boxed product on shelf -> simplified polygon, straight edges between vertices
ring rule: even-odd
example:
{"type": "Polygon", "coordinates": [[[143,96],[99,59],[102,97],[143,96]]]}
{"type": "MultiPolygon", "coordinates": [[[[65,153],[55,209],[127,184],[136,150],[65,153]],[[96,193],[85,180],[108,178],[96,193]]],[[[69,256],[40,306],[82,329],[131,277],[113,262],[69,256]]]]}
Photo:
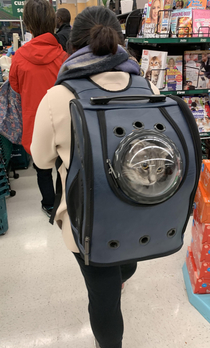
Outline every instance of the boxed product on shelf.
{"type": "Polygon", "coordinates": [[[210,14],[209,10],[194,9],[193,12],[193,37],[209,37],[210,35],[210,14]]]}
{"type": "Polygon", "coordinates": [[[191,248],[192,247],[188,247],[186,259],[186,263],[189,276],[192,287],[193,292],[196,293],[203,294],[210,293],[210,279],[200,278],[198,275],[196,265],[194,260],[193,255],[191,248]]]}
{"type": "Polygon", "coordinates": [[[208,89],[210,86],[210,51],[206,50],[199,50],[195,51],[185,51],[184,54],[184,63],[185,75],[184,73],[185,81],[185,89],[208,89]]]}
{"type": "Polygon", "coordinates": [[[201,171],[200,180],[202,183],[205,190],[210,193],[210,160],[203,160],[202,163],[201,171]]]}
{"type": "Polygon", "coordinates": [[[186,7],[188,8],[199,9],[201,10],[206,9],[207,1],[208,0],[188,0],[186,7]]]}
{"type": "Polygon", "coordinates": [[[198,252],[198,250],[197,243],[192,240],[191,245],[191,250],[193,254],[194,261],[196,266],[198,277],[201,278],[210,279],[210,262],[205,260],[201,261],[200,260],[201,256],[201,252],[198,252]]]}
{"type": "Polygon", "coordinates": [[[181,37],[179,38],[186,37],[191,37],[192,35],[192,9],[177,9],[172,12],[171,19],[171,29],[172,37],[181,37]]]}
{"type": "Polygon", "coordinates": [[[170,91],[174,90],[174,91],[178,90],[182,90],[182,56],[167,56],[166,73],[164,84],[165,86],[164,91],[170,91]]]}
{"type": "MultiPolygon", "coordinates": [[[[210,244],[208,243],[202,243],[202,236],[200,233],[196,239],[195,237],[193,238],[192,236],[191,247],[195,260],[195,253],[196,255],[197,260],[200,264],[200,262],[206,262],[210,263],[210,244]]],[[[195,261],[196,263],[196,260],[195,261]]]]}
{"type": "Polygon", "coordinates": [[[200,222],[205,223],[210,223],[210,193],[208,194],[205,190],[200,180],[199,183],[196,193],[194,201],[195,203],[195,207],[197,210],[197,215],[200,222]]]}
{"type": "Polygon", "coordinates": [[[159,88],[162,89],[164,86],[165,69],[167,56],[167,52],[159,51],[147,50],[145,49],[142,51],[141,68],[144,74],[145,79],[146,78],[159,88]]]}
{"type": "Polygon", "coordinates": [[[192,238],[196,240],[200,240],[202,244],[206,244],[204,243],[210,244],[210,223],[202,223],[198,220],[196,215],[196,211],[194,209],[193,214],[194,219],[193,217],[192,232],[192,238]]]}

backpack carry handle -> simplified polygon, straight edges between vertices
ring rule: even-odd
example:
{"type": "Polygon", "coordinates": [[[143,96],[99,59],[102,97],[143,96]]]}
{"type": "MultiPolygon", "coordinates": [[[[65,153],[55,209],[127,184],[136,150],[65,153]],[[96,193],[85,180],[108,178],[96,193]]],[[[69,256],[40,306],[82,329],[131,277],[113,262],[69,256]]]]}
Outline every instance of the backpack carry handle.
{"type": "Polygon", "coordinates": [[[132,96],[126,95],[128,96],[122,96],[104,97],[91,97],[90,99],[90,103],[93,105],[105,105],[109,103],[111,101],[130,101],[141,100],[145,100],[149,99],[149,102],[153,103],[165,101],[166,97],[165,95],[130,95],[132,96]]]}

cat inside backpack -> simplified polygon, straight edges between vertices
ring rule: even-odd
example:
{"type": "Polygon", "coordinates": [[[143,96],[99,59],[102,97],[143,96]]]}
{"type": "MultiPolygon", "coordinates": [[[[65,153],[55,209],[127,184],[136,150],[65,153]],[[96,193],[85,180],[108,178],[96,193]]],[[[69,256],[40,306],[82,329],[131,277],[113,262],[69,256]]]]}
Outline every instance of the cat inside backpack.
{"type": "Polygon", "coordinates": [[[130,150],[126,152],[123,165],[122,174],[129,182],[129,184],[134,191],[139,190],[140,186],[148,187],[162,181],[166,178],[167,172],[166,163],[169,163],[167,159],[168,153],[164,150],[154,144],[147,141],[140,141],[138,138],[130,143],[130,150]]]}
{"type": "Polygon", "coordinates": [[[151,56],[153,57],[149,57],[149,62],[148,69],[145,75],[145,78],[149,80],[155,85],[157,85],[158,79],[160,74],[160,70],[158,70],[162,68],[162,63],[161,56],[151,56]]]}

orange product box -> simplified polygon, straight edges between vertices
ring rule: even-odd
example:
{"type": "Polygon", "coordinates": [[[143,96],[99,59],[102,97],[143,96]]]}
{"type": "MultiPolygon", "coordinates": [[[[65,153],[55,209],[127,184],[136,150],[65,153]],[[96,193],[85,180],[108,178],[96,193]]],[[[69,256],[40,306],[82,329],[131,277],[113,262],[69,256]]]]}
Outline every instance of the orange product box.
{"type": "Polygon", "coordinates": [[[203,160],[202,163],[200,178],[200,182],[201,181],[206,192],[210,195],[210,160],[203,160]]]}
{"type": "Polygon", "coordinates": [[[201,236],[201,242],[204,243],[210,244],[210,224],[206,223],[202,223],[198,220],[196,215],[197,215],[196,211],[198,210],[194,209],[193,214],[192,232],[192,238],[196,240],[201,236]]]}
{"type": "Polygon", "coordinates": [[[191,283],[193,292],[196,293],[201,294],[205,294],[210,293],[210,279],[200,278],[199,277],[197,271],[196,265],[194,260],[192,250],[191,252],[191,247],[188,247],[187,255],[186,258],[186,262],[187,268],[191,283]]]}
{"type": "Polygon", "coordinates": [[[210,244],[206,243],[202,243],[202,235],[200,235],[196,238],[192,238],[191,244],[191,248],[195,259],[195,254],[197,257],[199,262],[209,262],[210,264],[210,244]]]}
{"type": "Polygon", "coordinates": [[[196,267],[198,276],[200,278],[210,279],[210,262],[208,261],[201,261],[201,253],[198,249],[198,243],[197,243],[192,239],[191,245],[191,249],[196,267]]]}
{"type": "Polygon", "coordinates": [[[207,194],[200,180],[199,183],[196,193],[194,201],[194,206],[197,211],[198,220],[203,223],[210,223],[210,195],[207,194]]]}

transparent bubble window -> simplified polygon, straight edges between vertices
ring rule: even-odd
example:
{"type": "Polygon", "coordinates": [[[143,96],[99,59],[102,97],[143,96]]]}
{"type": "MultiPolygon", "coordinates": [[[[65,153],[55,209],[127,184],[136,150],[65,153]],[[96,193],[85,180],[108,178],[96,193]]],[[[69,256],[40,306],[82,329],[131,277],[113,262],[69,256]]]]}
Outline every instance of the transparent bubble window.
{"type": "Polygon", "coordinates": [[[179,151],[175,144],[166,135],[150,130],[144,131],[131,134],[123,139],[116,150],[113,161],[113,166],[117,179],[119,185],[122,191],[130,198],[136,202],[144,204],[156,204],[162,202],[172,196],[178,188],[181,182],[183,174],[183,165],[181,156],[179,151]]]}

